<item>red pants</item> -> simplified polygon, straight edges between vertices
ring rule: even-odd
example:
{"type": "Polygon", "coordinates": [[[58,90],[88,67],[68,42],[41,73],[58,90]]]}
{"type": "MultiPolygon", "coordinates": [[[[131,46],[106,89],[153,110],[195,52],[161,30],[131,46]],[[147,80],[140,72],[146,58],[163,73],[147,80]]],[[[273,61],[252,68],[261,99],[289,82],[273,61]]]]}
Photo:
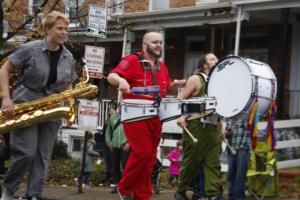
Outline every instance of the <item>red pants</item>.
{"type": "Polygon", "coordinates": [[[157,148],[159,144],[162,128],[162,124],[158,117],[152,118],[135,122],[123,124],[126,136],[131,149],[131,152],[126,164],[122,177],[118,185],[119,190],[122,195],[133,196],[135,200],[147,200],[151,198],[152,192],[152,184],[151,180],[152,170],[155,163],[156,162],[157,148]]]}

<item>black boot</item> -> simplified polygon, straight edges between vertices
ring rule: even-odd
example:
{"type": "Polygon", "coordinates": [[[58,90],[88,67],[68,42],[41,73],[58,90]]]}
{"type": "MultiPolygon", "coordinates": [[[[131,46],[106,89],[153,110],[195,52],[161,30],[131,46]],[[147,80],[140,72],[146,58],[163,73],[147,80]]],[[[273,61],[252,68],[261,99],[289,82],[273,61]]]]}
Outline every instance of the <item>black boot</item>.
{"type": "Polygon", "coordinates": [[[174,196],[174,199],[177,200],[188,200],[187,196],[185,195],[187,194],[181,194],[183,193],[176,192],[174,196]]]}

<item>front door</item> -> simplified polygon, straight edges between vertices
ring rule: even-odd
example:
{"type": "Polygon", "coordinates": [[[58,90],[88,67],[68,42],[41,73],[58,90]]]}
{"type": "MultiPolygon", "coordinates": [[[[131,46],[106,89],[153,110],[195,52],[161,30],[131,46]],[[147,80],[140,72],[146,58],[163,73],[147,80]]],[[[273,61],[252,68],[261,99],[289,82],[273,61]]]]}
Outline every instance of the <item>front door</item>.
{"type": "Polygon", "coordinates": [[[205,50],[205,37],[203,36],[191,36],[186,38],[186,49],[185,53],[184,72],[184,78],[186,78],[194,73],[197,68],[200,57],[204,54],[205,50]]]}

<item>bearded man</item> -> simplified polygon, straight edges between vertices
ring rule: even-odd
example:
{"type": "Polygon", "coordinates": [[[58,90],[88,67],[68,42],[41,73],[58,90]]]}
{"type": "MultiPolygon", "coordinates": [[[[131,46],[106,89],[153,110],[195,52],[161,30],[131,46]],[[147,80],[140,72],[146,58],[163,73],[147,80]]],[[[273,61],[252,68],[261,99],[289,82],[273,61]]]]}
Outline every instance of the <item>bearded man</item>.
{"type": "MultiPolygon", "coordinates": [[[[107,78],[110,84],[117,87],[123,93],[122,98],[125,99],[141,99],[154,100],[165,97],[169,93],[174,93],[178,87],[182,86],[185,82],[185,80],[181,80],[174,82],[170,79],[167,67],[163,62],[159,60],[162,54],[163,41],[161,33],[157,31],[148,31],[143,38],[143,48],[142,52],[126,56],[122,60],[112,71],[107,78]],[[132,87],[146,87],[148,86],[155,86],[159,87],[160,91],[156,96],[146,95],[134,95],[130,92],[132,87]]],[[[118,185],[118,189],[121,199],[128,200],[149,200],[152,194],[152,189],[151,176],[153,167],[156,161],[157,149],[160,140],[162,128],[162,123],[158,116],[142,120],[123,124],[124,129],[130,148],[131,152],[123,172],[122,178],[118,185]]]]}

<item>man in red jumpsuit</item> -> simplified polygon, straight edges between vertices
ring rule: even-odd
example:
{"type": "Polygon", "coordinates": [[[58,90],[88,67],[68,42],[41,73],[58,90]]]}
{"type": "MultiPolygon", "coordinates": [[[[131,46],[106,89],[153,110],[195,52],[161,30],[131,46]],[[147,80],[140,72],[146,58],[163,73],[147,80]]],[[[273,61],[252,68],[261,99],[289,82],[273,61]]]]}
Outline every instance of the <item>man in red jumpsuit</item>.
{"type": "MultiPolygon", "coordinates": [[[[162,130],[162,123],[158,117],[155,117],[147,119],[123,124],[126,136],[131,149],[131,153],[123,173],[122,178],[118,185],[118,189],[121,199],[128,200],[146,200],[150,199],[152,192],[151,176],[153,166],[156,161],[157,148],[159,144],[162,130]]],[[[142,65],[139,58],[136,54],[132,54],[125,57],[122,60],[112,71],[107,78],[110,84],[117,87],[123,94],[123,99],[147,99],[154,100],[154,97],[147,95],[134,96],[130,92],[131,87],[137,87],[158,85],[160,89],[159,97],[165,97],[169,93],[174,93],[178,87],[184,86],[185,80],[174,82],[170,79],[168,71],[164,63],[158,60],[162,56],[163,42],[162,35],[156,31],[150,31],[145,34],[143,40],[143,51],[139,53],[147,61],[145,66],[142,65]],[[151,71],[151,67],[155,66],[155,70],[151,71]]]]}

